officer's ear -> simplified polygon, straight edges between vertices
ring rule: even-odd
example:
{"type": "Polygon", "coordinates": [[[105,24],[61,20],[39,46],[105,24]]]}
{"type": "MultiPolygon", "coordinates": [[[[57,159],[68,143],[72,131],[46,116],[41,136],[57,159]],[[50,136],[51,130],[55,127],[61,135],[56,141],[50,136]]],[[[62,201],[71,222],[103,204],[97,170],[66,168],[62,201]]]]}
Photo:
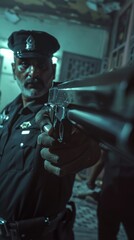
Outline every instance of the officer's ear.
{"type": "Polygon", "coordinates": [[[15,71],[15,62],[14,62],[12,63],[11,63],[13,75],[15,80],[16,80],[15,71]]]}

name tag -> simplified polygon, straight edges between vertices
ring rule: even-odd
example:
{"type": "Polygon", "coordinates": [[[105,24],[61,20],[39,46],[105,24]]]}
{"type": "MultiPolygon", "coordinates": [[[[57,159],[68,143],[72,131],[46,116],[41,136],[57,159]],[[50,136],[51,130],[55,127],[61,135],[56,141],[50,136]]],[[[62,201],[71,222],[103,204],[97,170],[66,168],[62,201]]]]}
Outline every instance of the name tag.
{"type": "Polygon", "coordinates": [[[30,132],[30,130],[24,130],[20,133],[23,135],[29,134],[30,132]]]}

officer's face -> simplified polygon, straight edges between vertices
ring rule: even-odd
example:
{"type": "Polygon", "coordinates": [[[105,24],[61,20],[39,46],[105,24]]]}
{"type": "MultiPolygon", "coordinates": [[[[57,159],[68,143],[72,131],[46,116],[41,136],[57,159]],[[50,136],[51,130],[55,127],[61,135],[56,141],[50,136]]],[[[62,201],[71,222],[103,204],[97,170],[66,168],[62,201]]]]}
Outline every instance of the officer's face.
{"type": "Polygon", "coordinates": [[[23,96],[29,99],[29,98],[33,99],[38,98],[42,96],[46,93],[47,93],[52,84],[52,80],[54,79],[55,71],[55,66],[50,58],[43,59],[25,58],[21,59],[17,58],[15,58],[15,61],[12,65],[14,76],[14,77],[17,81],[18,85],[19,86],[23,96]]]}

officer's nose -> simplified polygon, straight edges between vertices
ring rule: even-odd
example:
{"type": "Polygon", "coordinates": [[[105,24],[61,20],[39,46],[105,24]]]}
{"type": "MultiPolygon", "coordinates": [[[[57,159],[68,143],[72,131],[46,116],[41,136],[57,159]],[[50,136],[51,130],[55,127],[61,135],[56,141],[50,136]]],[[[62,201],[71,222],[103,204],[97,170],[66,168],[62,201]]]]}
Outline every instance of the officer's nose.
{"type": "Polygon", "coordinates": [[[39,76],[39,70],[37,66],[31,65],[30,65],[28,69],[28,76],[32,78],[34,77],[34,78],[39,76]]]}

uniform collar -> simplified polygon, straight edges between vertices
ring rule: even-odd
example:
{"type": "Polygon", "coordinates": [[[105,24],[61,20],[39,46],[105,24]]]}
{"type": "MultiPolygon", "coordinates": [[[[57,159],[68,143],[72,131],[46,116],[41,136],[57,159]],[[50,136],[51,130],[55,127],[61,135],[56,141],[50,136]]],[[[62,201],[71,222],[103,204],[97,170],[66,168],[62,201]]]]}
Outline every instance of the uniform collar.
{"type": "Polygon", "coordinates": [[[21,94],[14,100],[13,105],[15,107],[17,106],[18,109],[20,109],[18,113],[20,114],[29,112],[30,111],[32,113],[37,113],[48,100],[48,94],[46,94],[42,97],[36,100],[34,100],[25,107],[23,107],[22,97],[21,94]]]}

